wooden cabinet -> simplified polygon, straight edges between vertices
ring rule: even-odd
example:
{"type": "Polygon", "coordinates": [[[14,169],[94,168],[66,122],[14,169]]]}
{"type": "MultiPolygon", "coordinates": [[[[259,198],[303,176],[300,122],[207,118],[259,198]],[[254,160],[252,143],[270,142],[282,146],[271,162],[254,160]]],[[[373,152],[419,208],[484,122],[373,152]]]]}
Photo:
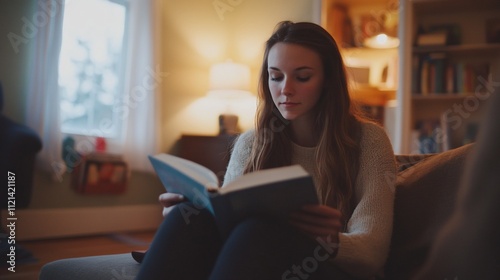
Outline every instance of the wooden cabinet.
{"type": "Polygon", "coordinates": [[[215,173],[219,178],[220,182],[222,182],[226,171],[227,165],[229,161],[232,145],[238,135],[223,135],[213,136],[191,135],[182,135],[178,145],[180,145],[179,156],[186,159],[193,161],[206,167],[215,173]]]}
{"type": "Polygon", "coordinates": [[[500,1],[496,0],[405,0],[402,13],[407,37],[404,41],[404,85],[402,93],[404,100],[402,110],[407,111],[403,138],[406,142],[407,152],[414,153],[439,152],[458,147],[473,141],[479,129],[478,125],[484,108],[493,93],[493,86],[499,86],[500,76],[500,41],[498,37],[500,32],[500,1]]]}

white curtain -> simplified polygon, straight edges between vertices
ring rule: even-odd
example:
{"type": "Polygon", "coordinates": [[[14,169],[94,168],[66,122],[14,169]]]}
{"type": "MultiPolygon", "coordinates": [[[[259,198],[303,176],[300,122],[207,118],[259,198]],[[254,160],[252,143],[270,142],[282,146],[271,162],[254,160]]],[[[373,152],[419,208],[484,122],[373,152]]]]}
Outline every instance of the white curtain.
{"type": "Polygon", "coordinates": [[[127,60],[125,86],[125,104],[127,104],[127,117],[126,128],[123,134],[123,154],[132,170],[153,171],[147,156],[158,153],[159,139],[159,133],[158,116],[156,108],[157,100],[157,91],[166,80],[167,73],[162,72],[154,58],[154,27],[155,13],[154,0],[129,0],[129,25],[127,42],[126,46],[128,55],[127,60]]]}
{"type": "Polygon", "coordinates": [[[33,38],[34,42],[32,52],[31,62],[28,82],[29,86],[27,100],[26,120],[28,125],[37,131],[41,138],[43,147],[37,158],[37,164],[44,170],[50,172],[53,177],[58,180],[62,180],[62,175],[65,171],[65,165],[62,159],[62,136],[60,126],[58,82],[58,65],[62,39],[62,32],[64,8],[64,0],[38,0],[35,13],[37,21],[37,30],[33,38]]]}
{"type": "MultiPolygon", "coordinates": [[[[154,47],[153,43],[154,19],[154,0],[129,0],[129,19],[126,40],[126,46],[127,56],[125,70],[125,81],[123,87],[126,110],[122,117],[124,128],[121,138],[118,142],[118,152],[122,153],[132,170],[153,171],[147,156],[158,153],[159,135],[157,111],[155,107],[157,103],[156,91],[165,80],[167,74],[161,71],[158,64],[154,64],[154,47]]],[[[43,141],[43,148],[38,158],[41,168],[51,173],[54,178],[60,181],[66,169],[62,156],[62,139],[58,87],[58,76],[59,56],[61,47],[64,6],[64,0],[38,0],[36,13],[40,15],[40,19],[46,18],[47,22],[39,25],[36,35],[33,50],[30,68],[30,85],[26,111],[28,124],[38,132],[43,141]]]]}

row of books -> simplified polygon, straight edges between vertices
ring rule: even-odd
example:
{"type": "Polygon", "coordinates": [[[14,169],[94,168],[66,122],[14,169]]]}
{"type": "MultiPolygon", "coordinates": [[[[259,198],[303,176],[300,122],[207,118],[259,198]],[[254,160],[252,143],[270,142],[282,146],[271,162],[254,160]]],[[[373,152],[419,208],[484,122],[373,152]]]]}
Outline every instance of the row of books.
{"type": "Polygon", "coordinates": [[[441,94],[459,94],[472,93],[482,82],[487,81],[490,73],[490,64],[487,62],[474,62],[452,61],[447,58],[445,53],[430,53],[425,55],[414,55],[412,63],[412,92],[418,95],[441,94]]]}

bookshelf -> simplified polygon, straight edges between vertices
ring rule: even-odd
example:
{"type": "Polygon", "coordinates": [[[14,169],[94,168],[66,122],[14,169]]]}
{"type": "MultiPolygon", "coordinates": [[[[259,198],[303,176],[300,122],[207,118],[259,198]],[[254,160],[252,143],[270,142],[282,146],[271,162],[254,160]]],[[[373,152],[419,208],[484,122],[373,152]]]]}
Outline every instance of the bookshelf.
{"type": "Polygon", "coordinates": [[[403,40],[403,61],[402,65],[404,84],[397,96],[404,99],[401,103],[405,112],[403,122],[403,152],[414,153],[442,152],[474,141],[480,127],[478,125],[485,107],[493,92],[492,88],[500,81],[500,12],[500,0],[404,0],[400,16],[403,20],[403,27],[399,31],[407,34],[403,40]],[[428,39],[426,45],[423,38],[428,39]]]}
{"type": "Polygon", "coordinates": [[[396,91],[399,81],[397,72],[398,64],[398,48],[369,48],[366,43],[366,39],[381,33],[387,34],[392,37],[397,37],[398,17],[398,6],[399,0],[322,0],[322,26],[334,37],[338,44],[345,63],[349,82],[351,98],[359,105],[369,117],[384,125],[384,111],[388,102],[396,98],[396,91]]]}

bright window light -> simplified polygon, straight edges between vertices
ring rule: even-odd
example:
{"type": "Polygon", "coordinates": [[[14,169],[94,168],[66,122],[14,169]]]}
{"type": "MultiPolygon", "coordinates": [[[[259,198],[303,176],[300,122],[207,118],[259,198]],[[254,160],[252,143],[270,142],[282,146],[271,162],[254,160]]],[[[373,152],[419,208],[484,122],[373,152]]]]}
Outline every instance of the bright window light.
{"type": "Polygon", "coordinates": [[[123,95],[123,75],[125,51],[123,45],[126,22],[126,8],[125,1],[95,0],[66,0],[65,5],[63,28],[63,36],[59,64],[59,76],[58,80],[59,88],[62,129],[63,133],[108,137],[113,138],[119,136],[122,124],[115,112],[114,107],[123,95]]]}

